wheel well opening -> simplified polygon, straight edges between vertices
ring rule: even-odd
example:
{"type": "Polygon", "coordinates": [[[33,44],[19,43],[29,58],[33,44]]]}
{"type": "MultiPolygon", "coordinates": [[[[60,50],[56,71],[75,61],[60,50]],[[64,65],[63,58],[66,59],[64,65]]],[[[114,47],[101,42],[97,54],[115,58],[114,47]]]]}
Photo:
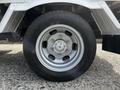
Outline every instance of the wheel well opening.
{"type": "Polygon", "coordinates": [[[87,21],[90,25],[95,33],[96,37],[99,38],[101,37],[101,35],[100,31],[97,26],[93,18],[92,17],[90,9],[87,8],[79,5],[67,3],[52,3],[50,4],[46,4],[42,5],[32,8],[27,11],[26,12],[26,13],[23,20],[18,28],[17,33],[20,34],[21,37],[24,37],[25,33],[27,29],[34,20],[38,17],[46,13],[51,11],[60,10],[69,11],[75,13],[79,15],[87,21]]]}

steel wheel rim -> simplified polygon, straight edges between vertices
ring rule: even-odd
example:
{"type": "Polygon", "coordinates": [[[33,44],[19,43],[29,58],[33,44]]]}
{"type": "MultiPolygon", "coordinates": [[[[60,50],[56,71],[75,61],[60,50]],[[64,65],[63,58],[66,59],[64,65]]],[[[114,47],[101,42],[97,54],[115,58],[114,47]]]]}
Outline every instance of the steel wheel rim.
{"type": "Polygon", "coordinates": [[[72,69],[76,66],[78,65],[82,58],[84,53],[84,43],[82,37],[77,30],[73,28],[70,26],[62,24],[55,24],[57,25],[52,25],[48,27],[44,30],[40,34],[37,39],[36,46],[36,54],[38,58],[38,59],[41,63],[44,66],[48,69],[57,72],[64,72],[72,69]]]}

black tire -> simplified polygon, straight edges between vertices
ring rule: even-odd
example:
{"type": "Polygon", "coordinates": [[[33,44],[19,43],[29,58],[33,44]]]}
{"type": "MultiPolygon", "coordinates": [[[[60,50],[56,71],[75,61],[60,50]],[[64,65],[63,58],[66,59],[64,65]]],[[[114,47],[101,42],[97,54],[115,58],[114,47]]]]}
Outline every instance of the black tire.
{"type": "Polygon", "coordinates": [[[72,80],[76,78],[88,70],[94,59],[96,52],[96,41],[95,36],[91,28],[87,22],[79,16],[71,12],[63,11],[54,11],[47,13],[43,15],[38,18],[31,24],[26,33],[24,39],[24,46],[23,44],[24,54],[26,59],[28,63],[31,68],[38,76],[42,77],[47,80],[54,81],[68,81],[72,80]],[[76,66],[72,69],[68,71],[64,72],[55,72],[48,69],[41,64],[37,57],[35,49],[36,41],[40,33],[47,27],[54,24],[63,24],[68,25],[76,29],[82,36],[84,43],[85,50],[82,59],[77,66],[76,66]]]}

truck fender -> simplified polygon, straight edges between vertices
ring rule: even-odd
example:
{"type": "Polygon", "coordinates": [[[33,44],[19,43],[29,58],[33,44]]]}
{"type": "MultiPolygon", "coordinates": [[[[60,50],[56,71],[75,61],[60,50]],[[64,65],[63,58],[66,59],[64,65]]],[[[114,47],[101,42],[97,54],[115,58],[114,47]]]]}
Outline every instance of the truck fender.
{"type": "Polygon", "coordinates": [[[13,3],[11,7],[11,9],[13,9],[17,11],[18,9],[18,11],[23,10],[24,10],[24,11],[32,8],[37,6],[51,3],[69,3],[83,6],[90,9],[95,9],[100,8],[99,1],[95,0],[97,1],[93,0],[95,1],[87,0],[39,0],[33,1],[35,0],[28,0],[30,1],[26,0],[26,2],[22,3],[13,3]]]}

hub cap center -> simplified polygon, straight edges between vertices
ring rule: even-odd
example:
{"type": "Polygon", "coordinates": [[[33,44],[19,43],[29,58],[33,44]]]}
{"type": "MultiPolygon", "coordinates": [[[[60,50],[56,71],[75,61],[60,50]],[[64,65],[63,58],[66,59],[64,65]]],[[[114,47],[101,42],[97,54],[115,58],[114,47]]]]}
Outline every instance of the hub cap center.
{"type": "Polygon", "coordinates": [[[57,40],[54,44],[53,46],[54,50],[56,53],[60,53],[61,54],[65,52],[67,48],[67,45],[65,41],[63,40],[57,40]]]}

